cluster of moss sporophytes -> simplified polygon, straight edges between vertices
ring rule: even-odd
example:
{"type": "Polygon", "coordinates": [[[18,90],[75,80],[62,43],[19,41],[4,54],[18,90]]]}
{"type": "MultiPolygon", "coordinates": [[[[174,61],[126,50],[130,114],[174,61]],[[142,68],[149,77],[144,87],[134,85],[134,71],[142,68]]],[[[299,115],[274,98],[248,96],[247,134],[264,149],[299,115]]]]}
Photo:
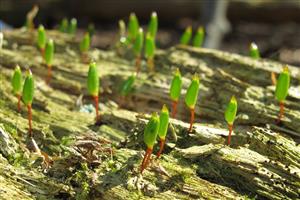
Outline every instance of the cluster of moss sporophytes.
{"type": "Polygon", "coordinates": [[[190,41],[192,40],[192,47],[202,47],[204,39],[205,33],[204,28],[202,26],[198,27],[198,28],[193,38],[193,40],[192,37],[192,27],[190,26],[188,26],[185,30],[181,37],[180,38],[180,44],[185,46],[189,45],[190,41]]]}

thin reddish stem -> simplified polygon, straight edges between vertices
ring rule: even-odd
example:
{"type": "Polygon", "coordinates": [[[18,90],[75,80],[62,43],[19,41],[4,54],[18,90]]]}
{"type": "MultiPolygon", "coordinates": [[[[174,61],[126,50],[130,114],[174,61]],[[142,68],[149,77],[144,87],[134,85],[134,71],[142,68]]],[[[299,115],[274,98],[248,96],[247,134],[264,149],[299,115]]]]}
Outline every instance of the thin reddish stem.
{"type": "Polygon", "coordinates": [[[228,143],[227,141],[228,146],[230,146],[231,140],[231,136],[233,128],[233,125],[232,124],[228,124],[229,135],[228,136],[228,143]]]}
{"type": "Polygon", "coordinates": [[[41,52],[42,58],[45,59],[45,48],[41,48],[40,50],[41,52]]]}
{"type": "Polygon", "coordinates": [[[140,71],[141,65],[141,56],[137,56],[136,59],[135,63],[136,69],[136,74],[138,75],[140,71]]]}
{"type": "Polygon", "coordinates": [[[48,65],[47,67],[48,69],[46,83],[49,84],[52,76],[52,66],[48,65]]]}
{"type": "Polygon", "coordinates": [[[191,132],[192,130],[194,119],[194,108],[192,109],[190,109],[191,114],[190,121],[190,126],[188,132],[191,132]]]}
{"type": "Polygon", "coordinates": [[[21,100],[21,95],[19,94],[17,94],[18,102],[18,111],[20,114],[21,108],[21,102],[20,104],[21,100]]]}
{"type": "Polygon", "coordinates": [[[143,161],[141,165],[141,174],[142,174],[144,170],[147,166],[149,162],[152,152],[152,148],[147,148],[146,153],[145,153],[143,161]]]}
{"type": "Polygon", "coordinates": [[[28,112],[28,116],[29,130],[29,137],[32,137],[32,113],[31,104],[28,104],[27,106],[28,112]]]}
{"type": "Polygon", "coordinates": [[[159,158],[164,148],[165,143],[165,139],[160,139],[160,145],[159,143],[160,148],[158,153],[157,154],[157,158],[159,158]]]}
{"type": "Polygon", "coordinates": [[[172,118],[175,118],[177,111],[177,109],[178,101],[173,101],[172,104],[172,115],[171,113],[172,118]]]}
{"type": "Polygon", "coordinates": [[[277,124],[278,122],[279,124],[284,116],[284,102],[282,101],[279,102],[280,110],[279,115],[277,120],[277,124]]]}
{"type": "Polygon", "coordinates": [[[154,72],[154,63],[153,58],[148,58],[147,60],[147,64],[149,71],[150,72],[154,72]]]}
{"type": "Polygon", "coordinates": [[[93,96],[94,100],[96,115],[96,123],[99,119],[99,110],[98,112],[99,108],[99,97],[97,96],[93,96]]]}

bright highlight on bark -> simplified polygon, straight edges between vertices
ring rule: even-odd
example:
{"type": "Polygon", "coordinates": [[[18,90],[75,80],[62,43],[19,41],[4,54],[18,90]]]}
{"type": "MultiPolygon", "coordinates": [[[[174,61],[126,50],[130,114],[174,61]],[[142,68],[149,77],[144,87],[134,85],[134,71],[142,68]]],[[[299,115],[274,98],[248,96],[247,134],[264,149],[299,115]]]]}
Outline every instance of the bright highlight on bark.
{"type": "Polygon", "coordinates": [[[154,144],[155,144],[160,124],[160,121],[157,113],[153,113],[145,128],[144,133],[144,141],[147,147],[146,153],[144,156],[144,158],[141,165],[141,173],[143,173],[143,170],[148,166],[152,152],[154,144]]]}
{"type": "Polygon", "coordinates": [[[128,28],[128,38],[131,43],[135,43],[134,42],[138,34],[139,30],[139,23],[137,18],[135,14],[136,13],[131,13],[129,17],[128,28]]]}
{"type": "Polygon", "coordinates": [[[155,40],[157,32],[158,26],[158,21],[157,14],[156,12],[152,12],[150,20],[148,27],[148,32],[151,36],[155,40]]]}
{"type": "Polygon", "coordinates": [[[199,88],[199,78],[197,74],[196,73],[193,77],[192,81],[188,89],[187,90],[185,98],[185,102],[186,104],[189,108],[191,113],[190,122],[189,133],[190,131],[191,133],[194,120],[194,109],[197,101],[199,88]]]}
{"type": "Polygon", "coordinates": [[[165,106],[167,105],[163,105],[163,107],[161,111],[159,121],[160,119],[160,124],[158,132],[158,134],[160,141],[160,148],[158,153],[157,154],[157,158],[159,158],[164,148],[165,143],[165,139],[167,134],[169,122],[169,112],[167,107],[165,106]]]}
{"type": "Polygon", "coordinates": [[[154,60],[153,60],[155,52],[155,40],[152,35],[148,33],[146,37],[145,46],[145,56],[147,59],[147,63],[149,70],[149,71],[153,72],[154,70],[154,60]]]}
{"type": "Polygon", "coordinates": [[[96,113],[96,123],[99,119],[99,114],[98,110],[99,104],[99,78],[96,63],[92,62],[94,63],[90,63],[89,67],[88,76],[87,84],[88,94],[92,96],[94,100],[95,107],[96,113]]]}
{"type": "Polygon", "coordinates": [[[260,57],[260,53],[257,45],[253,42],[252,42],[249,47],[249,53],[250,57],[254,58],[255,59],[259,59],[260,57]]]}
{"type": "Polygon", "coordinates": [[[170,97],[172,101],[172,112],[171,116],[174,118],[176,115],[177,111],[177,107],[181,92],[182,83],[182,79],[181,74],[178,68],[177,68],[171,83],[170,90],[170,97]]]}
{"type": "Polygon", "coordinates": [[[28,115],[29,129],[29,136],[32,137],[32,116],[31,107],[33,99],[34,93],[34,80],[32,74],[30,70],[28,70],[27,73],[26,78],[24,83],[23,88],[22,98],[24,103],[27,107],[28,111],[28,115]]]}
{"type": "Polygon", "coordinates": [[[49,84],[51,79],[52,73],[52,65],[54,54],[55,49],[53,40],[51,39],[49,39],[46,45],[45,54],[44,59],[45,57],[45,62],[47,66],[48,70],[47,76],[46,83],[49,84]]]}
{"type": "Polygon", "coordinates": [[[180,40],[180,44],[183,45],[188,45],[191,39],[192,35],[192,28],[193,27],[189,26],[185,29],[185,31],[181,37],[180,40]]]}
{"type": "Polygon", "coordinates": [[[290,85],[290,75],[289,70],[287,66],[284,66],[283,70],[280,74],[277,80],[276,88],[275,93],[276,98],[279,102],[280,106],[280,112],[278,117],[278,121],[279,123],[282,119],[284,115],[284,102],[288,94],[288,90],[290,85]]]}
{"type": "Polygon", "coordinates": [[[204,33],[205,35],[204,30],[204,28],[203,27],[199,27],[193,39],[193,46],[196,47],[201,47],[203,43],[204,39],[204,33]]]}
{"type": "Polygon", "coordinates": [[[138,31],[137,35],[135,39],[133,49],[136,59],[136,73],[138,74],[140,70],[141,64],[141,54],[143,46],[144,39],[144,35],[143,30],[141,27],[138,31]]]}
{"type": "Polygon", "coordinates": [[[229,132],[228,140],[227,144],[230,145],[231,141],[231,135],[233,127],[233,124],[236,116],[237,110],[237,105],[238,107],[237,102],[235,96],[232,96],[230,101],[225,111],[225,120],[227,121],[229,132]]]}
{"type": "Polygon", "coordinates": [[[18,112],[22,111],[21,110],[20,100],[21,100],[22,84],[22,73],[20,67],[17,65],[15,68],[11,84],[12,82],[13,93],[17,96],[18,100],[18,112]]]}
{"type": "Polygon", "coordinates": [[[38,41],[37,41],[39,49],[40,49],[42,57],[44,58],[45,51],[46,41],[47,39],[45,30],[43,26],[44,25],[40,25],[38,29],[38,41]]]}

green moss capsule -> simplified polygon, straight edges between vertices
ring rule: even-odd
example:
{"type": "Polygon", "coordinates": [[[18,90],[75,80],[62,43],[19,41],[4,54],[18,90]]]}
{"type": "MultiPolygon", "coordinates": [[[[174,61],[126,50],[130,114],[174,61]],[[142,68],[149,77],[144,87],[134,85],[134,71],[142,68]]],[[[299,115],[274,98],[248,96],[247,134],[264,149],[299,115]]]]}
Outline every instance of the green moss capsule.
{"type": "Polygon", "coordinates": [[[174,101],[178,101],[181,93],[182,81],[181,73],[180,72],[178,68],[177,68],[171,83],[170,92],[170,98],[174,101]]]}
{"type": "Polygon", "coordinates": [[[43,25],[40,25],[38,29],[38,47],[41,49],[45,49],[46,43],[46,38],[47,40],[46,36],[46,33],[44,28],[43,25]]]}
{"type": "Polygon", "coordinates": [[[135,73],[134,75],[132,75],[126,80],[124,82],[121,86],[120,90],[121,96],[127,96],[133,89],[134,82],[136,77],[135,73]]]}
{"type": "Polygon", "coordinates": [[[23,90],[22,97],[23,101],[27,106],[32,104],[34,93],[34,80],[32,74],[30,70],[28,70],[27,73],[25,81],[23,86],[23,90]]]}
{"type": "Polygon", "coordinates": [[[230,101],[225,111],[225,120],[226,120],[228,124],[232,125],[234,122],[236,116],[237,110],[237,102],[235,96],[232,96],[230,101]]]}
{"type": "Polygon", "coordinates": [[[134,52],[134,53],[136,56],[140,56],[143,46],[144,36],[143,30],[144,29],[140,28],[136,37],[133,48],[134,52]]]}
{"type": "Polygon", "coordinates": [[[204,39],[204,29],[203,27],[199,27],[193,39],[193,46],[196,47],[201,47],[203,43],[204,39]]]}
{"type": "Polygon", "coordinates": [[[135,14],[136,13],[131,13],[129,18],[128,27],[128,37],[129,41],[134,42],[138,34],[139,30],[139,23],[137,18],[135,14]]]}
{"type": "Polygon", "coordinates": [[[250,57],[251,57],[255,59],[259,59],[260,58],[260,54],[259,50],[257,46],[253,41],[250,45],[249,50],[250,57]]]}
{"type": "Polygon", "coordinates": [[[158,133],[159,138],[165,140],[165,138],[167,133],[169,122],[169,113],[168,109],[166,105],[163,105],[163,107],[161,111],[159,121],[160,119],[160,124],[159,128],[158,133]]]}
{"type": "Polygon", "coordinates": [[[93,96],[98,96],[99,88],[99,79],[98,72],[97,68],[96,63],[95,64],[94,62],[89,65],[88,78],[87,83],[88,93],[93,96]]]}
{"type": "Polygon", "coordinates": [[[46,45],[45,52],[45,61],[48,66],[51,66],[53,61],[54,53],[55,49],[53,40],[51,39],[49,39],[46,45]]]}
{"type": "Polygon", "coordinates": [[[95,32],[95,25],[92,23],[91,22],[88,26],[88,32],[90,36],[90,38],[92,38],[95,32]]]}
{"type": "Polygon", "coordinates": [[[61,32],[65,32],[66,33],[68,31],[69,23],[67,18],[63,18],[60,25],[59,29],[61,32]]]}
{"type": "Polygon", "coordinates": [[[145,44],[145,57],[148,58],[152,58],[154,57],[155,49],[155,42],[153,37],[149,34],[147,34],[145,44]]]}
{"type": "Polygon", "coordinates": [[[192,34],[192,28],[193,27],[189,26],[185,29],[185,31],[181,37],[180,40],[180,44],[184,45],[188,45],[188,44],[190,41],[192,34]]]}
{"type": "Polygon", "coordinates": [[[11,81],[12,85],[13,91],[15,95],[20,95],[22,91],[22,73],[20,67],[17,65],[15,68],[14,73],[12,79],[12,83],[11,81]]]}
{"type": "Polygon", "coordinates": [[[80,51],[83,53],[88,51],[90,47],[90,37],[89,33],[85,33],[85,34],[81,42],[80,43],[80,51]]]}
{"type": "Polygon", "coordinates": [[[156,12],[152,12],[150,20],[148,27],[148,32],[152,37],[153,38],[155,39],[156,37],[158,26],[158,21],[157,14],[156,12]]]}
{"type": "Polygon", "coordinates": [[[290,76],[289,71],[287,66],[285,66],[283,70],[280,74],[277,80],[276,88],[275,93],[275,95],[278,101],[284,101],[286,98],[288,94],[288,90],[290,85],[290,76]]]}
{"type": "Polygon", "coordinates": [[[198,75],[195,74],[193,77],[192,81],[188,89],[187,90],[185,98],[185,102],[187,106],[191,109],[194,109],[195,106],[197,101],[199,88],[199,79],[198,75]]]}
{"type": "Polygon", "coordinates": [[[159,128],[160,122],[159,118],[157,113],[153,113],[145,128],[144,133],[144,141],[148,148],[153,149],[153,147],[155,143],[159,128]]]}
{"type": "Polygon", "coordinates": [[[76,33],[77,29],[77,19],[76,18],[72,18],[70,21],[70,23],[68,27],[68,33],[72,34],[73,35],[76,33]]]}

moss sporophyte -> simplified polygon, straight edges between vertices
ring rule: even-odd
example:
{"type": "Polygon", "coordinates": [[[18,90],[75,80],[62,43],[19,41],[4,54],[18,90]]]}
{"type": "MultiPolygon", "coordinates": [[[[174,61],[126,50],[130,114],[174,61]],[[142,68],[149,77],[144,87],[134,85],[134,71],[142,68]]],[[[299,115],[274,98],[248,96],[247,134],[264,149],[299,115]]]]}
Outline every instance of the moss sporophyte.
{"type": "Polygon", "coordinates": [[[230,145],[231,141],[231,135],[233,128],[233,124],[236,116],[237,110],[237,105],[238,107],[237,102],[235,96],[232,96],[230,101],[225,111],[225,119],[227,122],[229,131],[228,140],[227,144],[230,145]]]}
{"type": "Polygon", "coordinates": [[[188,45],[190,41],[192,34],[192,28],[193,27],[189,26],[185,29],[185,31],[181,37],[180,40],[180,44],[183,45],[188,45]]]}
{"type": "Polygon", "coordinates": [[[136,74],[132,74],[134,75],[129,76],[129,78],[124,81],[121,86],[120,91],[121,96],[125,97],[126,96],[133,90],[133,86],[136,76],[136,74]]]}
{"type": "Polygon", "coordinates": [[[164,148],[165,143],[165,139],[167,134],[169,123],[169,113],[168,109],[166,105],[163,105],[163,107],[161,111],[160,116],[159,118],[160,122],[158,133],[159,139],[160,139],[160,143],[159,148],[160,146],[159,152],[157,154],[157,158],[159,158],[164,148]]]}
{"type": "Polygon", "coordinates": [[[72,35],[76,35],[75,34],[77,30],[77,22],[76,18],[72,18],[70,21],[70,23],[68,29],[68,33],[72,35]]]}
{"type": "Polygon", "coordinates": [[[90,46],[90,36],[88,32],[86,32],[79,45],[81,54],[82,56],[82,60],[83,62],[87,62],[87,51],[89,50],[90,46]]]}
{"type": "Polygon", "coordinates": [[[157,31],[158,29],[158,21],[157,14],[156,12],[152,12],[150,20],[148,27],[148,32],[155,41],[157,31]]]}
{"type": "Polygon", "coordinates": [[[45,30],[43,26],[44,25],[40,25],[38,29],[38,41],[37,39],[38,46],[41,52],[42,57],[44,58],[45,50],[46,43],[47,39],[45,30]]]}
{"type": "Polygon", "coordinates": [[[148,166],[152,152],[154,144],[155,144],[159,128],[160,124],[160,120],[158,115],[157,113],[153,113],[144,130],[144,143],[146,144],[147,148],[146,152],[143,159],[141,166],[141,173],[143,173],[143,170],[148,166]]]}
{"type": "Polygon", "coordinates": [[[54,54],[55,49],[53,40],[51,39],[49,39],[46,45],[45,54],[45,62],[47,66],[48,70],[46,82],[48,85],[51,79],[52,73],[52,65],[54,54]]]}
{"type": "Polygon", "coordinates": [[[192,81],[187,90],[185,98],[185,102],[186,104],[189,108],[191,113],[190,122],[190,126],[188,132],[191,132],[194,120],[194,111],[198,96],[199,86],[199,78],[197,74],[195,74],[192,79],[192,81]]]}
{"type": "Polygon", "coordinates": [[[172,112],[171,116],[174,118],[176,115],[177,111],[177,107],[181,92],[182,82],[181,74],[178,68],[177,68],[171,83],[170,90],[170,97],[172,101],[172,112]]]}
{"type": "Polygon", "coordinates": [[[203,43],[204,39],[204,29],[203,27],[199,27],[197,30],[197,31],[193,39],[193,46],[196,47],[201,47],[203,43]]]}
{"type": "Polygon", "coordinates": [[[278,121],[279,123],[282,119],[284,115],[284,102],[288,94],[288,90],[290,85],[290,75],[289,70],[287,66],[284,66],[283,70],[280,74],[277,80],[275,92],[276,99],[279,101],[280,109],[280,111],[277,122],[278,121]]]}
{"type": "Polygon", "coordinates": [[[63,18],[60,25],[59,29],[61,32],[65,32],[66,33],[68,31],[69,23],[67,18],[63,18]]]}
{"type": "Polygon", "coordinates": [[[260,58],[260,53],[257,45],[253,42],[252,42],[249,47],[249,53],[251,58],[258,59],[260,58]]]}
{"type": "Polygon", "coordinates": [[[133,49],[136,59],[135,65],[136,67],[136,73],[138,74],[140,70],[141,64],[141,54],[143,47],[144,35],[143,30],[144,29],[140,28],[137,35],[135,40],[134,43],[133,49]]]}
{"type": "Polygon", "coordinates": [[[134,43],[139,31],[139,23],[137,18],[135,14],[133,13],[131,13],[129,17],[128,28],[128,40],[132,43],[134,43]]]}
{"type": "Polygon", "coordinates": [[[97,68],[96,63],[92,62],[94,63],[90,63],[89,67],[88,76],[87,84],[88,94],[92,96],[94,100],[95,107],[96,113],[96,122],[98,122],[99,118],[98,108],[99,106],[99,79],[98,72],[97,68]]]}
{"type": "Polygon", "coordinates": [[[20,67],[17,65],[15,68],[14,73],[12,79],[12,83],[13,93],[17,96],[18,100],[18,112],[22,111],[21,110],[20,100],[21,100],[22,84],[22,73],[20,67]]]}
{"type": "Polygon", "coordinates": [[[32,74],[30,70],[27,70],[26,78],[23,87],[22,98],[24,103],[27,107],[28,111],[28,115],[29,129],[29,136],[32,137],[32,114],[31,107],[33,99],[34,93],[34,80],[32,74]]]}
{"type": "Polygon", "coordinates": [[[154,70],[154,62],[153,60],[155,52],[155,40],[152,35],[148,33],[146,37],[145,46],[145,56],[147,59],[147,63],[149,70],[149,71],[153,72],[154,70]]]}

